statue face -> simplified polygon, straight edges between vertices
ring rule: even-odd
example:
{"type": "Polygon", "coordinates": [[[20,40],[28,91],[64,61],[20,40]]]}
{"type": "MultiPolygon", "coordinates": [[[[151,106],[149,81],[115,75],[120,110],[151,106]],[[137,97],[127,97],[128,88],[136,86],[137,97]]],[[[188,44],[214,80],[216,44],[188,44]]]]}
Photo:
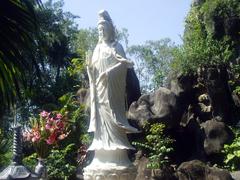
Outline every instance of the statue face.
{"type": "Polygon", "coordinates": [[[111,30],[110,26],[106,23],[102,23],[98,25],[99,40],[100,39],[101,39],[107,42],[109,42],[111,38],[111,30]]]}

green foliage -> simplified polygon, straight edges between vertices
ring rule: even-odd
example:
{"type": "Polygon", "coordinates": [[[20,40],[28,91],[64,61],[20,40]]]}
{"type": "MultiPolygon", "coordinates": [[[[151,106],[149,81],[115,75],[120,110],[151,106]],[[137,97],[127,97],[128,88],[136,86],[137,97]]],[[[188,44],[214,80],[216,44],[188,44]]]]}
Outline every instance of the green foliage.
{"type": "Polygon", "coordinates": [[[31,154],[31,155],[24,158],[23,160],[23,164],[27,167],[33,170],[34,170],[37,164],[37,155],[38,154],[35,153],[31,154]]]}
{"type": "Polygon", "coordinates": [[[240,130],[238,128],[234,128],[232,129],[235,135],[235,138],[232,143],[228,145],[226,144],[224,145],[224,149],[222,151],[223,155],[224,153],[225,158],[224,160],[225,168],[229,169],[230,171],[234,171],[239,169],[240,165],[240,130]]]}
{"type": "Polygon", "coordinates": [[[67,71],[70,75],[73,78],[77,81],[80,82],[82,82],[77,85],[74,86],[80,88],[84,87],[88,87],[88,83],[87,79],[88,79],[87,77],[86,66],[85,62],[86,56],[87,55],[83,54],[82,53],[81,58],[74,58],[71,60],[71,64],[68,68],[67,71]]]}
{"type": "Polygon", "coordinates": [[[216,23],[224,23],[224,21],[230,19],[239,18],[240,16],[240,5],[238,0],[207,0],[203,5],[200,10],[203,15],[204,22],[207,30],[208,34],[214,35],[216,30],[217,31],[219,30],[215,28],[216,23]]]}
{"type": "Polygon", "coordinates": [[[148,168],[155,169],[161,168],[169,163],[169,159],[168,156],[173,150],[173,146],[174,140],[170,138],[164,134],[165,126],[164,124],[160,123],[156,123],[152,124],[146,123],[144,127],[144,131],[145,130],[147,135],[145,139],[140,142],[133,142],[133,144],[147,153],[147,157],[149,158],[149,162],[147,165],[148,168]]]}
{"type": "Polygon", "coordinates": [[[175,71],[186,73],[192,72],[196,72],[199,67],[205,67],[222,65],[227,64],[231,60],[233,55],[233,51],[231,49],[231,44],[228,39],[223,39],[225,40],[219,41],[215,40],[210,37],[206,37],[208,38],[200,38],[192,39],[191,43],[186,43],[184,46],[180,47],[174,51],[174,60],[172,64],[171,65],[175,71]]]}
{"type": "MultiPolygon", "coordinates": [[[[77,166],[76,159],[76,152],[77,150],[75,145],[74,144],[70,144],[63,149],[53,149],[50,154],[46,160],[46,164],[48,173],[48,177],[50,180],[53,179],[74,179],[77,166]]],[[[23,163],[28,167],[32,169],[36,168],[37,162],[37,157],[36,153],[24,158],[23,163]]]]}
{"type": "Polygon", "coordinates": [[[76,160],[75,161],[73,157],[76,157],[76,152],[77,150],[75,145],[74,144],[70,144],[65,148],[61,150],[52,150],[50,155],[47,160],[47,167],[49,179],[70,179],[70,177],[74,178],[75,176],[75,172],[77,167],[76,160]]]}
{"type": "Polygon", "coordinates": [[[170,64],[173,59],[173,50],[175,49],[175,45],[171,41],[171,40],[166,38],[158,41],[148,41],[143,45],[137,45],[129,47],[128,52],[131,57],[133,57],[135,65],[135,69],[139,79],[141,83],[141,87],[143,91],[150,91],[150,90],[158,88],[160,86],[164,86],[166,83],[167,76],[169,75],[170,69],[170,64]]]}
{"type": "Polygon", "coordinates": [[[79,53],[83,54],[89,50],[93,51],[98,41],[98,32],[97,28],[91,28],[87,29],[80,29],[77,34],[77,40],[76,38],[75,44],[76,48],[79,53]]]}
{"type": "Polygon", "coordinates": [[[9,142],[8,140],[1,129],[0,130],[0,167],[8,165],[12,156],[11,156],[12,154],[10,148],[11,147],[9,142]]]}
{"type": "Polygon", "coordinates": [[[78,31],[75,21],[77,17],[69,12],[63,12],[63,1],[48,1],[43,4],[44,8],[36,8],[36,17],[38,21],[39,28],[36,34],[38,34],[33,41],[37,43],[30,52],[24,52],[23,55],[28,59],[34,59],[38,67],[38,71],[25,72],[27,88],[25,92],[25,98],[18,102],[19,106],[23,107],[20,113],[23,120],[27,120],[31,113],[37,115],[42,109],[49,111],[53,111],[59,109],[60,105],[57,99],[68,92],[76,92],[79,86],[81,86],[81,79],[77,78],[68,72],[68,68],[71,67],[71,60],[80,56],[76,51],[75,40],[76,42],[76,35],[78,31]],[[42,76],[41,77],[37,76],[39,72],[42,76]]]}
{"type": "Polygon", "coordinates": [[[37,68],[36,61],[32,58],[27,59],[23,56],[24,52],[28,51],[29,53],[36,45],[33,37],[36,33],[38,28],[38,24],[36,18],[35,5],[40,3],[40,0],[33,1],[13,0],[5,0],[0,2],[0,62],[0,99],[1,103],[0,110],[1,110],[13,104],[16,99],[17,94],[21,98],[20,88],[26,88],[26,80],[25,71],[32,71],[37,68]]]}
{"type": "MultiPolygon", "coordinates": [[[[237,62],[235,62],[237,63],[233,65],[232,69],[233,79],[230,84],[231,84],[234,92],[235,93],[239,96],[240,96],[240,66],[238,62],[237,62]]],[[[240,59],[238,60],[239,61],[240,59]]]]}
{"type": "Polygon", "coordinates": [[[87,132],[87,125],[88,125],[86,116],[85,109],[84,105],[80,104],[79,101],[75,95],[72,94],[74,93],[67,93],[59,99],[61,103],[63,106],[60,111],[60,112],[65,114],[66,112],[68,115],[68,117],[71,123],[71,124],[70,128],[71,132],[69,135],[69,136],[64,143],[66,145],[69,143],[73,143],[77,146],[79,147],[83,144],[88,144],[90,141],[90,137],[88,133],[87,132]]]}
{"type": "Polygon", "coordinates": [[[216,29],[217,26],[222,23],[218,20],[224,21],[228,18],[235,18],[240,15],[238,11],[239,7],[239,2],[232,0],[208,0],[201,6],[192,6],[192,7],[186,19],[185,33],[183,38],[184,42],[183,46],[179,47],[174,53],[174,60],[172,64],[173,69],[178,72],[180,71],[186,73],[191,72],[195,72],[199,67],[210,66],[226,65],[236,57],[236,51],[234,48],[234,40],[225,31],[221,32],[221,29],[216,29]]]}
{"type": "Polygon", "coordinates": [[[9,150],[3,153],[1,151],[0,154],[1,152],[0,157],[0,169],[3,167],[7,167],[10,163],[12,158],[12,154],[13,155],[10,149],[7,149],[9,150]]]}
{"type": "Polygon", "coordinates": [[[240,95],[240,86],[236,86],[236,89],[234,91],[239,97],[240,95]]]}

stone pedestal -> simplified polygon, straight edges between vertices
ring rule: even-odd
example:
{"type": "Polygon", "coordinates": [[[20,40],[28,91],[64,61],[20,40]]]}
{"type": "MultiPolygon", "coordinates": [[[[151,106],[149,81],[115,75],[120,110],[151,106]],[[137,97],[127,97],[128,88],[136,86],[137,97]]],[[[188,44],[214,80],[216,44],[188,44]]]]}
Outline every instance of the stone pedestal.
{"type": "Polygon", "coordinates": [[[84,169],[84,180],[135,180],[137,172],[136,168],[131,162],[128,157],[127,152],[126,150],[118,149],[115,150],[97,150],[96,149],[94,158],[91,164],[85,168],[84,169]]]}

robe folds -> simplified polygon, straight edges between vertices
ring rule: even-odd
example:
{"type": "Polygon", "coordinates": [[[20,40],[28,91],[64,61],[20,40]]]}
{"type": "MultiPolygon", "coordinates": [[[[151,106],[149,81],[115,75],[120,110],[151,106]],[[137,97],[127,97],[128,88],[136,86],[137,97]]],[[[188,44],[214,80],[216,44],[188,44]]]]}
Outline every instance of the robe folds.
{"type": "Polygon", "coordinates": [[[126,59],[124,51],[122,47],[117,41],[111,44],[99,43],[94,50],[91,62],[87,69],[89,78],[90,86],[90,104],[91,106],[90,123],[88,131],[90,132],[94,132],[94,138],[89,150],[98,150],[102,149],[106,150],[127,149],[134,149],[129,142],[127,138],[127,133],[135,133],[139,131],[135,128],[130,126],[126,117],[126,100],[126,81],[127,69],[132,67],[133,63],[126,59]]]}

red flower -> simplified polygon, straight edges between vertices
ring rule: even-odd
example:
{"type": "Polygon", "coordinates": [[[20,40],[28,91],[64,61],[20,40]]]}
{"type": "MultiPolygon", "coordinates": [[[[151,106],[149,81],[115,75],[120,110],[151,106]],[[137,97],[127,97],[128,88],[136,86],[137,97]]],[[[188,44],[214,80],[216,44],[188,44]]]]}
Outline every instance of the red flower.
{"type": "Polygon", "coordinates": [[[53,113],[45,111],[43,111],[39,114],[38,118],[31,118],[32,122],[31,120],[32,125],[31,130],[28,131],[24,133],[24,140],[29,141],[33,144],[39,157],[46,157],[49,153],[52,147],[54,146],[60,141],[64,139],[68,136],[69,132],[67,132],[67,127],[66,117],[59,113],[53,113]]]}
{"type": "Polygon", "coordinates": [[[61,130],[63,127],[64,129],[64,123],[62,121],[58,120],[57,122],[56,120],[56,124],[57,128],[61,130]]]}
{"type": "Polygon", "coordinates": [[[48,130],[52,128],[52,127],[48,122],[45,126],[45,129],[48,130]]]}
{"type": "Polygon", "coordinates": [[[46,141],[48,145],[49,144],[50,145],[55,143],[57,135],[55,132],[51,134],[46,141]]]}

